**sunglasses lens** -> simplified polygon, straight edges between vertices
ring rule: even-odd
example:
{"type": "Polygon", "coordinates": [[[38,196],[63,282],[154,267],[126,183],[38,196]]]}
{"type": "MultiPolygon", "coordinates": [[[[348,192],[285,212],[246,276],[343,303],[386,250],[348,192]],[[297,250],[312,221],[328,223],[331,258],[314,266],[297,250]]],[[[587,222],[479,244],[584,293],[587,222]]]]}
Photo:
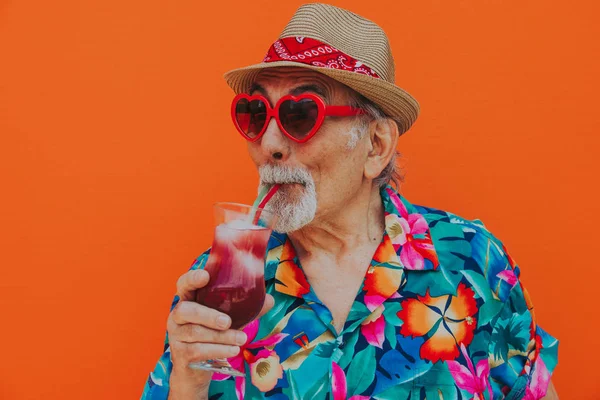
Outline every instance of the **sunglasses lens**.
{"type": "Polygon", "coordinates": [[[279,114],[280,121],[283,127],[290,135],[299,140],[303,139],[312,131],[316,124],[319,111],[317,104],[313,99],[300,99],[299,101],[287,100],[280,105],[279,114]]]}
{"type": "Polygon", "coordinates": [[[242,131],[248,138],[252,139],[256,138],[263,128],[266,122],[267,110],[265,103],[263,101],[255,99],[250,101],[244,98],[240,98],[237,103],[235,110],[235,116],[237,124],[242,131]]]}

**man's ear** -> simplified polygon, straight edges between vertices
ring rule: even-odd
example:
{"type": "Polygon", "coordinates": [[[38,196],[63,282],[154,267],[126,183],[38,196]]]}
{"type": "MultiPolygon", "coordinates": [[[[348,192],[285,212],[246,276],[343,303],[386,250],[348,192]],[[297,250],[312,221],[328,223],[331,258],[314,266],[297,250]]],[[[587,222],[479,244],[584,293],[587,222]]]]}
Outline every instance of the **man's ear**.
{"type": "Polygon", "coordinates": [[[389,118],[372,121],[369,128],[370,148],[364,168],[364,174],[365,178],[372,180],[378,177],[388,164],[395,153],[399,132],[396,122],[389,118]]]}

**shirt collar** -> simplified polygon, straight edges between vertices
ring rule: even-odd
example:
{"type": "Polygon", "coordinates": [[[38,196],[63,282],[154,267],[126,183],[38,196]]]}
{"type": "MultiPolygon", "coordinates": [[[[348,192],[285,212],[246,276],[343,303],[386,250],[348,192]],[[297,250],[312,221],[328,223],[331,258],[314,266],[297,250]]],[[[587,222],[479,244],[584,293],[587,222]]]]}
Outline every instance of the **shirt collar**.
{"type": "MultiPolygon", "coordinates": [[[[402,269],[432,271],[438,270],[439,264],[438,256],[432,241],[429,224],[423,215],[416,208],[389,185],[380,190],[385,213],[385,232],[381,243],[373,259],[379,264],[386,264],[393,265],[402,269]]],[[[273,232],[269,242],[265,268],[265,277],[267,281],[275,279],[276,275],[289,277],[285,281],[285,287],[281,287],[281,283],[276,283],[278,291],[282,291],[298,296],[307,293],[310,289],[303,273],[299,267],[296,253],[291,242],[286,234],[273,232]]]]}

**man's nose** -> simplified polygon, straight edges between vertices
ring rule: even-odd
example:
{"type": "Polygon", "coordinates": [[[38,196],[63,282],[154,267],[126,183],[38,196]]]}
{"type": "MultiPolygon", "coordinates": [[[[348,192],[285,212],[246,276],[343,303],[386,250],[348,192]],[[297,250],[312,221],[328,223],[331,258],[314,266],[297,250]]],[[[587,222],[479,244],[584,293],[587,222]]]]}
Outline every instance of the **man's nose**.
{"type": "Polygon", "coordinates": [[[275,119],[273,117],[269,122],[269,123],[265,132],[261,138],[261,147],[264,154],[269,160],[276,161],[284,161],[289,157],[290,151],[290,145],[289,140],[281,131],[275,119]]]}

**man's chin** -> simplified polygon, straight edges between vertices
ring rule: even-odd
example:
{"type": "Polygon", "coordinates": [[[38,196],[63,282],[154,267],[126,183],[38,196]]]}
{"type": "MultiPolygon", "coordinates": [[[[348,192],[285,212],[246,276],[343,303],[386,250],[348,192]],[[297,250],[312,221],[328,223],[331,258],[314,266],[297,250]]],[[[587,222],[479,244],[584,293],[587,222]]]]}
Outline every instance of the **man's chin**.
{"type": "Polygon", "coordinates": [[[274,230],[281,233],[289,233],[300,229],[310,223],[314,217],[314,212],[306,208],[306,202],[302,195],[298,193],[289,194],[285,192],[280,192],[266,205],[266,209],[276,215],[278,219],[274,230]]]}

